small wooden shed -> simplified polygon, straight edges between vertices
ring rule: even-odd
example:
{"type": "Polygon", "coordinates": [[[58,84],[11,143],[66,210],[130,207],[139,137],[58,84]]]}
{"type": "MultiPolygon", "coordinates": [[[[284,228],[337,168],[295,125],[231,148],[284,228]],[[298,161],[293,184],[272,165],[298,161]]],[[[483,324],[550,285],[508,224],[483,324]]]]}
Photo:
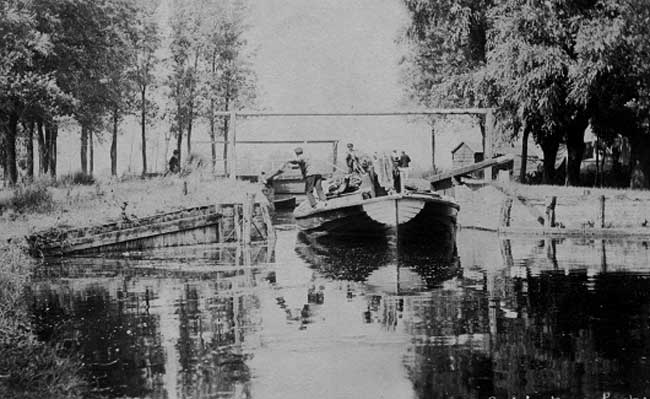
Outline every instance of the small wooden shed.
{"type": "MultiPolygon", "coordinates": [[[[479,142],[462,141],[451,151],[452,155],[452,166],[454,169],[470,165],[484,160],[483,144],[479,142]]],[[[483,170],[472,173],[471,176],[482,179],[484,175],[483,170]]]]}
{"type": "Polygon", "coordinates": [[[460,143],[451,151],[452,155],[452,164],[453,168],[457,168],[467,166],[477,162],[484,161],[484,156],[483,147],[481,143],[477,143],[473,142],[464,141],[460,143]]]}

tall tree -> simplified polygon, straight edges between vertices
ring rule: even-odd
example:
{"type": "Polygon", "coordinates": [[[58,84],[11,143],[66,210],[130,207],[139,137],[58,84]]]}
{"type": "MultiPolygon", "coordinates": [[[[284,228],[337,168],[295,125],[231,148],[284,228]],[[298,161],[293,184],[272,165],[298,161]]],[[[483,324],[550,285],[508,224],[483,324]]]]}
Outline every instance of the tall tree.
{"type": "Polygon", "coordinates": [[[0,103],[0,122],[2,129],[5,157],[5,171],[11,185],[17,183],[16,144],[19,122],[29,110],[38,106],[51,110],[55,108],[55,104],[69,100],[60,89],[52,73],[42,70],[36,60],[41,57],[46,57],[52,53],[52,42],[50,37],[39,30],[35,3],[25,0],[5,0],[0,3],[0,35],[0,103]]]}
{"type": "MultiPolygon", "coordinates": [[[[136,107],[139,111],[139,121],[141,129],[142,175],[147,174],[146,128],[157,113],[158,108],[155,102],[150,99],[150,91],[155,88],[156,80],[155,68],[157,61],[156,52],[161,42],[157,22],[154,17],[159,4],[159,0],[140,0],[139,7],[139,14],[135,44],[135,65],[132,71],[132,77],[137,89],[137,95],[135,99],[136,107]]],[[[114,134],[112,152],[116,152],[117,132],[116,125],[113,130],[114,134]]],[[[112,164],[112,172],[116,169],[112,164]]]]}
{"type": "Polygon", "coordinates": [[[613,144],[619,134],[629,139],[632,143],[632,161],[640,159],[647,172],[650,168],[650,156],[646,150],[650,145],[650,23],[650,3],[642,0],[615,0],[599,2],[600,11],[588,20],[582,21],[576,40],[576,51],[578,55],[578,65],[571,71],[575,82],[569,95],[588,110],[593,131],[603,143],[613,144]]]}
{"type": "Polygon", "coordinates": [[[486,64],[487,36],[490,23],[487,13],[494,4],[495,0],[403,0],[410,15],[410,21],[405,37],[412,50],[404,60],[405,72],[405,82],[409,96],[414,100],[430,107],[459,106],[475,106],[485,103],[485,99],[480,97],[482,92],[476,89],[476,80],[474,74],[486,64]]]}
{"type": "Polygon", "coordinates": [[[630,121],[634,112],[632,105],[638,97],[642,73],[635,73],[631,60],[637,65],[647,65],[647,53],[640,50],[647,41],[647,5],[641,0],[582,0],[578,1],[500,0],[477,2],[466,0],[405,0],[412,19],[407,35],[414,45],[414,53],[407,60],[410,94],[426,105],[471,105],[496,106],[501,126],[510,129],[513,135],[533,135],[545,152],[545,182],[553,181],[555,155],[560,144],[565,143],[568,149],[567,183],[579,184],[580,165],[584,149],[584,132],[590,120],[603,133],[608,122],[622,118],[630,121]]]}
{"type": "Polygon", "coordinates": [[[256,97],[256,77],[249,63],[251,54],[247,53],[246,42],[244,35],[248,27],[245,22],[247,8],[243,2],[231,0],[206,7],[204,23],[202,29],[202,37],[205,44],[203,56],[204,66],[204,80],[201,93],[202,113],[209,123],[210,131],[212,164],[214,169],[216,162],[216,147],[215,143],[218,132],[224,139],[223,149],[224,173],[228,172],[228,133],[230,121],[228,117],[221,117],[222,121],[221,126],[216,126],[219,119],[216,115],[216,111],[230,111],[252,106],[256,97]]]}
{"type": "Polygon", "coordinates": [[[184,130],[189,125],[188,121],[189,115],[188,109],[191,81],[191,58],[193,51],[194,40],[191,33],[196,31],[197,27],[193,25],[192,16],[191,2],[183,0],[174,0],[173,5],[173,10],[170,22],[172,33],[172,39],[170,45],[170,62],[171,70],[166,82],[169,89],[169,97],[172,101],[170,112],[172,123],[172,130],[177,139],[176,148],[179,154],[179,162],[181,162],[181,148],[184,130]]]}

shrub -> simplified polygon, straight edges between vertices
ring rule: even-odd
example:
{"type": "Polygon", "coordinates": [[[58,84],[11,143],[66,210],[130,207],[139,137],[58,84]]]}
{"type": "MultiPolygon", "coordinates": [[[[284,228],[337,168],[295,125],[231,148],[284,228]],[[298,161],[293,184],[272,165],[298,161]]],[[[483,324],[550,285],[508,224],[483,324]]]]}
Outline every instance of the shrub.
{"type": "Polygon", "coordinates": [[[0,208],[9,208],[19,212],[41,212],[50,210],[53,204],[52,196],[45,184],[33,184],[31,185],[17,187],[13,192],[12,196],[5,200],[5,204],[0,204],[0,208]]]}
{"type": "Polygon", "coordinates": [[[28,281],[28,273],[34,264],[17,245],[0,246],[0,398],[13,398],[34,399],[38,398],[71,399],[86,397],[88,387],[79,372],[80,365],[77,360],[60,355],[56,348],[38,341],[31,330],[29,313],[25,296],[25,285],[28,281]]]}
{"type": "Polygon", "coordinates": [[[75,185],[91,185],[95,184],[95,178],[91,175],[80,171],[64,175],[58,180],[58,184],[66,186],[75,185]]]}

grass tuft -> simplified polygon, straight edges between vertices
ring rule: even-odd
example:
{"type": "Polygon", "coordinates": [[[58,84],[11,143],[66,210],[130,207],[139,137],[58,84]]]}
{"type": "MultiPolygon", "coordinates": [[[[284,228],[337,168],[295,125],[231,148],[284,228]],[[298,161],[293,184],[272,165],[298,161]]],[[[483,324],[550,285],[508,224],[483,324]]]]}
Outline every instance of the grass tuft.
{"type": "Polygon", "coordinates": [[[7,197],[0,199],[0,214],[6,209],[10,209],[16,212],[21,213],[30,212],[35,213],[46,212],[52,209],[53,205],[53,201],[52,196],[46,185],[41,183],[30,184],[32,185],[20,186],[14,189],[7,197]]]}
{"type": "Polygon", "coordinates": [[[95,178],[91,175],[80,171],[68,174],[67,174],[60,177],[57,182],[58,185],[68,186],[75,185],[92,185],[96,183],[95,178]]]}

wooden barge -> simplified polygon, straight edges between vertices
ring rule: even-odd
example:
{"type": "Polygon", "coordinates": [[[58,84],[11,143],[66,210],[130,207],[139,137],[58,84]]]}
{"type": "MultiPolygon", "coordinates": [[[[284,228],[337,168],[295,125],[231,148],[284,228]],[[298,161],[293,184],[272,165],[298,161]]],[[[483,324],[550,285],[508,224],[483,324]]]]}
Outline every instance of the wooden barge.
{"type": "Polygon", "coordinates": [[[224,204],[195,207],[141,218],[132,217],[128,218],[124,217],[122,221],[89,227],[68,229],[56,228],[34,234],[26,237],[32,256],[55,256],[59,255],[97,253],[108,251],[126,251],[189,245],[235,242],[249,243],[253,241],[264,241],[275,237],[267,205],[251,201],[247,204],[224,204]]]}
{"type": "Polygon", "coordinates": [[[457,216],[460,206],[451,199],[431,192],[413,192],[366,198],[362,191],[351,194],[329,199],[324,207],[312,208],[306,200],[293,212],[299,230],[309,234],[358,237],[369,236],[397,235],[399,239],[414,240],[424,240],[444,238],[453,240],[455,236],[457,216]]]}

